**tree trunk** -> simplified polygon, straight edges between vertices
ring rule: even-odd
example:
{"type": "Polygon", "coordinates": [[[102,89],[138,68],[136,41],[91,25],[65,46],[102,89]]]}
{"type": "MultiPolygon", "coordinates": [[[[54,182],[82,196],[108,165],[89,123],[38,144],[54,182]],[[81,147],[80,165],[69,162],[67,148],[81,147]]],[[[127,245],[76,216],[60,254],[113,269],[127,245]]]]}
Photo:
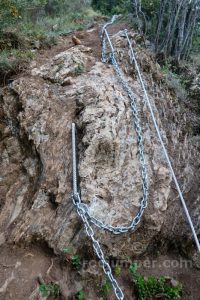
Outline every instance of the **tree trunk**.
{"type": "Polygon", "coordinates": [[[173,57],[178,64],[182,58],[186,58],[191,49],[195,27],[197,23],[197,16],[199,8],[200,2],[199,0],[182,0],[180,1],[176,0],[160,0],[160,6],[158,15],[157,26],[154,42],[155,42],[155,49],[158,56],[161,52],[165,57],[173,57]]]}

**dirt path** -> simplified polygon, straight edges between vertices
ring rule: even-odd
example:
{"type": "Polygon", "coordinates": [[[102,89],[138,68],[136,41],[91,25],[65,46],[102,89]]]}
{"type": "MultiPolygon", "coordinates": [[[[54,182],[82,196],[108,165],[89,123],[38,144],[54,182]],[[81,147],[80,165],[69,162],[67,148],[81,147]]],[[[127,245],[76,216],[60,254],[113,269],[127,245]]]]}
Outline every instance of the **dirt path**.
{"type": "Polygon", "coordinates": [[[47,275],[47,271],[51,264],[51,260],[55,259],[49,251],[48,253],[48,248],[42,247],[33,247],[21,248],[12,246],[8,247],[6,246],[1,248],[0,263],[0,280],[1,284],[0,289],[0,299],[36,299],[39,297],[39,293],[37,292],[39,284],[37,278],[41,276],[46,280],[51,280],[51,274],[47,275]]]}
{"type": "MultiPolygon", "coordinates": [[[[89,47],[92,49],[92,53],[98,62],[99,61],[101,60],[101,37],[100,39],[102,23],[98,25],[92,26],[92,27],[84,31],[76,31],[78,32],[67,34],[69,35],[59,37],[57,41],[57,44],[50,49],[49,50],[43,49],[38,51],[36,60],[33,61],[36,62],[36,67],[37,67],[42,64],[45,64],[49,59],[53,57],[59,53],[67,50],[75,46],[72,40],[72,36],[76,36],[81,42],[84,46],[89,47]]],[[[125,28],[129,28],[129,27],[126,23],[122,22],[112,26],[112,28],[109,28],[109,32],[111,35],[125,28]]]]}
{"type": "MultiPolygon", "coordinates": [[[[48,49],[44,49],[36,50],[36,58],[30,63],[31,67],[38,67],[48,62],[48,60],[60,53],[65,51],[75,46],[72,40],[72,36],[76,36],[80,40],[83,45],[92,49],[92,53],[98,62],[101,60],[101,37],[100,39],[102,25],[104,24],[104,20],[103,22],[90,27],[89,29],[85,30],[78,31],[67,34],[68,35],[58,37],[55,45],[48,49]]],[[[24,71],[15,75],[12,75],[10,79],[6,77],[6,82],[10,83],[14,80],[22,76],[29,74],[29,65],[25,64],[21,69],[24,71]]],[[[108,30],[111,35],[125,28],[129,28],[130,26],[123,22],[114,25],[108,30]]]]}

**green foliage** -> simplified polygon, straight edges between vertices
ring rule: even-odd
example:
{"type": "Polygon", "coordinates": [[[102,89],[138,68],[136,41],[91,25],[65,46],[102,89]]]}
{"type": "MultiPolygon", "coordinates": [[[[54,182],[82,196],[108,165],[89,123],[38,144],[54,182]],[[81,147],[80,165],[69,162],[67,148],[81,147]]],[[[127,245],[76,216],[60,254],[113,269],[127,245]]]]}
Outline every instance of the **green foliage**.
{"type": "Polygon", "coordinates": [[[92,10],[87,1],[77,0],[72,1],[66,0],[1,0],[0,9],[0,35],[14,29],[19,33],[32,38],[41,38],[47,35],[56,35],[68,33],[72,30],[80,29],[89,24],[97,14],[92,10]]]}
{"type": "Polygon", "coordinates": [[[12,79],[12,75],[14,75],[18,73],[29,61],[35,58],[35,53],[30,50],[21,51],[17,49],[12,49],[11,51],[5,50],[0,51],[0,75],[2,74],[6,74],[2,76],[0,76],[0,83],[4,85],[5,84],[6,84],[7,76],[12,79]]]}
{"type": "Polygon", "coordinates": [[[51,283],[47,284],[40,284],[39,288],[40,294],[41,292],[42,297],[53,296],[55,298],[59,297],[60,293],[60,289],[59,285],[58,285],[54,283],[51,283]]]}
{"type": "Polygon", "coordinates": [[[82,0],[68,1],[70,0],[48,0],[46,5],[45,8],[46,13],[47,13],[52,16],[68,15],[73,12],[78,12],[80,13],[84,11],[86,7],[89,7],[89,5],[85,3],[84,5],[82,0]]]}
{"type": "Polygon", "coordinates": [[[16,2],[17,1],[9,0],[1,0],[0,11],[0,33],[2,32],[3,28],[4,28],[9,25],[13,24],[21,17],[20,14],[19,8],[16,2]]]}
{"type": "MultiPolygon", "coordinates": [[[[27,12],[31,12],[35,10],[40,10],[46,5],[47,1],[48,0],[24,0],[20,1],[16,0],[1,0],[0,11],[0,33],[8,26],[13,25],[17,23],[17,24],[23,21],[24,18],[27,17],[27,12]]],[[[28,17],[30,16],[29,14],[28,17]]]]}
{"type": "Polygon", "coordinates": [[[156,32],[157,25],[158,19],[157,21],[158,11],[159,13],[160,0],[141,0],[141,4],[143,13],[145,16],[145,31],[151,39],[154,39],[155,32],[156,32]]]}
{"type": "Polygon", "coordinates": [[[73,267],[77,269],[79,269],[81,266],[81,260],[79,255],[73,255],[71,258],[71,262],[73,267]]]}
{"type": "Polygon", "coordinates": [[[92,5],[94,9],[98,10],[104,14],[115,14],[126,13],[130,11],[131,9],[131,0],[92,0],[92,5]]]}
{"type": "Polygon", "coordinates": [[[156,297],[160,297],[164,300],[175,300],[180,299],[181,291],[182,291],[182,287],[179,283],[176,287],[172,287],[167,281],[164,277],[157,278],[153,276],[146,278],[142,275],[138,273],[137,272],[137,266],[138,265],[134,264],[130,266],[129,270],[132,276],[133,276],[133,280],[138,300],[152,300],[156,298],[156,297]]]}
{"type": "Polygon", "coordinates": [[[134,276],[136,276],[137,272],[137,270],[138,268],[136,263],[135,263],[131,264],[131,266],[129,268],[129,272],[134,276]]]}
{"type": "Polygon", "coordinates": [[[111,291],[112,287],[110,281],[107,279],[103,282],[102,287],[102,291],[104,294],[105,295],[106,295],[111,291]]]}
{"type": "Polygon", "coordinates": [[[153,299],[154,297],[158,295],[162,295],[162,299],[165,300],[179,299],[180,297],[180,293],[182,289],[181,286],[175,287],[170,287],[166,282],[165,278],[164,277],[158,278],[160,279],[153,277],[153,276],[146,279],[142,275],[138,275],[135,279],[134,281],[138,296],[139,300],[149,299],[153,299]]]}
{"type": "Polygon", "coordinates": [[[0,71],[2,71],[7,68],[9,68],[10,64],[9,63],[8,57],[9,53],[8,55],[7,51],[3,50],[5,51],[0,52],[0,71]]]}
{"type": "Polygon", "coordinates": [[[193,51],[194,51],[196,55],[198,55],[200,51],[200,26],[199,26],[196,31],[196,35],[193,40],[193,51]]]}
{"type": "Polygon", "coordinates": [[[74,72],[75,74],[75,76],[77,76],[81,75],[84,71],[84,66],[80,64],[75,68],[74,72]]]}
{"type": "MultiPolygon", "coordinates": [[[[72,267],[75,269],[80,269],[81,265],[81,259],[80,255],[76,254],[75,253],[74,249],[69,247],[67,247],[63,249],[64,254],[66,254],[66,260],[71,263],[72,267]]],[[[63,65],[61,64],[60,64],[57,71],[59,71],[59,69],[62,69],[63,65]]]]}
{"type": "Polygon", "coordinates": [[[114,272],[116,276],[120,276],[121,274],[121,267],[118,265],[117,265],[114,270],[114,272]]]}
{"type": "Polygon", "coordinates": [[[160,0],[143,0],[141,2],[144,13],[145,12],[148,18],[149,17],[155,16],[155,15],[158,11],[160,3],[160,0]]]}
{"type": "Polygon", "coordinates": [[[71,254],[73,251],[73,249],[68,247],[66,248],[64,248],[63,251],[65,254],[71,254]]]}
{"type": "Polygon", "coordinates": [[[161,70],[164,75],[170,74],[169,73],[170,71],[172,66],[171,65],[168,61],[165,61],[164,65],[162,65],[161,70]]]}
{"type": "Polygon", "coordinates": [[[16,60],[22,59],[27,60],[31,60],[35,58],[35,53],[30,50],[25,51],[21,51],[17,49],[13,49],[10,51],[4,50],[0,52],[0,65],[3,64],[8,64],[8,65],[12,63],[16,60]]]}
{"type": "Polygon", "coordinates": [[[84,300],[85,298],[83,289],[80,290],[80,292],[79,290],[75,296],[75,299],[80,300],[84,300]]]}

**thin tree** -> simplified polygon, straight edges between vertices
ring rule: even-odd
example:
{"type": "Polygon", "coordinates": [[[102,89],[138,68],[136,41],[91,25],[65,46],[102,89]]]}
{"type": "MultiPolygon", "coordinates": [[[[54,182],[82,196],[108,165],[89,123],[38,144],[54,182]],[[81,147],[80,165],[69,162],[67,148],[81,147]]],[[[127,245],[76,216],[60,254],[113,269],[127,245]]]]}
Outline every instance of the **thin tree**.
{"type": "MultiPolygon", "coordinates": [[[[160,0],[159,7],[157,14],[157,24],[155,32],[153,33],[154,37],[155,49],[157,55],[162,54],[162,57],[166,59],[169,57],[173,57],[178,64],[181,59],[187,59],[189,55],[192,45],[194,35],[200,11],[200,0],[160,0]]],[[[142,11],[144,16],[145,16],[144,12],[143,1],[139,0],[132,0],[134,10],[138,20],[142,11]]],[[[141,27],[138,28],[141,30],[141,27]]]]}

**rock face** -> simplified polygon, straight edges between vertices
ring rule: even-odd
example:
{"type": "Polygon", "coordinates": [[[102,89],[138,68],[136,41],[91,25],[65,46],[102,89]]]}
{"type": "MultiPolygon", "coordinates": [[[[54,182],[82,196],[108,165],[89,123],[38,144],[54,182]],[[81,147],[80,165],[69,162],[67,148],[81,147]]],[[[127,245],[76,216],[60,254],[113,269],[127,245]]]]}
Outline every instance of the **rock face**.
{"type": "MultiPolygon", "coordinates": [[[[95,59],[91,49],[80,44],[50,59],[48,63],[32,69],[30,74],[17,79],[8,87],[4,89],[1,98],[2,133],[0,147],[1,154],[0,201],[0,244],[9,243],[31,242],[37,240],[45,241],[55,253],[60,253],[68,244],[78,248],[90,243],[87,239],[82,225],[73,206],[71,198],[71,122],[77,122],[78,134],[79,177],[82,201],[87,204],[92,215],[109,224],[117,226],[129,224],[137,212],[142,194],[138,149],[129,100],[121,85],[111,65],[105,65],[95,59]]],[[[172,180],[153,126],[149,112],[143,100],[143,94],[133,67],[128,63],[128,54],[124,47],[124,39],[116,36],[121,64],[137,99],[138,108],[140,112],[149,182],[149,204],[142,219],[135,232],[118,236],[96,230],[96,236],[105,247],[107,255],[116,257],[135,256],[145,252],[159,234],[164,238],[186,237],[191,239],[187,224],[184,219],[181,206],[173,187],[172,180]]],[[[192,213],[198,202],[196,193],[191,197],[188,193],[193,186],[197,186],[195,192],[198,191],[198,177],[197,154],[186,133],[187,124],[184,111],[174,110],[178,105],[171,92],[159,84],[163,77],[157,65],[155,68],[152,60],[144,50],[138,57],[143,69],[151,100],[164,140],[171,155],[192,213]]]]}

